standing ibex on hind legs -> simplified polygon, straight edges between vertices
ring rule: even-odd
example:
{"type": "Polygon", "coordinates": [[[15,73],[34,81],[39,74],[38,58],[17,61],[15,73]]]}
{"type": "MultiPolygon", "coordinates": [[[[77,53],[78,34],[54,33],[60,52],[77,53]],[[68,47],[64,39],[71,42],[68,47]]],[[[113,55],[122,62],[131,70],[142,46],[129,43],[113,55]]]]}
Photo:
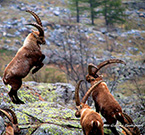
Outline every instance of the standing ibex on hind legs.
{"type": "Polygon", "coordinates": [[[18,51],[15,56],[5,69],[3,79],[3,81],[5,85],[9,84],[11,87],[11,89],[9,93],[8,93],[13,103],[18,104],[24,104],[24,102],[19,99],[17,93],[18,89],[21,87],[22,83],[22,78],[26,77],[27,75],[33,67],[36,67],[32,70],[32,74],[36,73],[39,69],[43,67],[44,64],[41,62],[44,60],[45,56],[46,55],[42,54],[40,46],[41,44],[45,44],[45,40],[43,27],[40,18],[35,13],[29,10],[25,11],[28,12],[34,16],[35,18],[37,23],[31,23],[26,25],[31,25],[37,28],[39,30],[37,31],[32,31],[26,38],[23,44],[23,45],[18,51]]]}
{"type": "MultiPolygon", "coordinates": [[[[92,97],[95,103],[96,112],[101,112],[102,116],[106,119],[106,124],[109,124],[110,126],[110,128],[115,135],[119,135],[119,134],[116,129],[114,125],[116,124],[117,120],[121,122],[124,126],[125,124],[125,122],[124,117],[122,113],[122,109],[118,102],[115,99],[110,92],[108,88],[106,83],[104,82],[102,82],[98,85],[96,86],[92,92],[92,97]]],[[[124,64],[126,63],[121,60],[117,59],[109,59],[111,60],[107,60],[101,63],[97,66],[96,66],[93,64],[89,64],[88,67],[88,76],[87,74],[86,79],[90,84],[91,82],[91,86],[92,86],[99,81],[103,81],[102,76],[97,74],[97,73],[100,69],[106,65],[113,63],[120,63],[124,64]]]]}
{"type": "Polygon", "coordinates": [[[96,84],[89,89],[89,92],[86,93],[81,102],[80,103],[79,92],[79,87],[80,83],[84,80],[80,80],[76,86],[75,93],[75,98],[76,106],[77,110],[75,114],[76,117],[81,117],[80,121],[84,135],[104,135],[103,124],[103,122],[100,115],[98,114],[100,113],[98,113],[93,110],[92,110],[90,106],[84,103],[86,102],[88,98],[91,93],[91,92],[95,87],[101,83],[101,81],[96,84]]]}

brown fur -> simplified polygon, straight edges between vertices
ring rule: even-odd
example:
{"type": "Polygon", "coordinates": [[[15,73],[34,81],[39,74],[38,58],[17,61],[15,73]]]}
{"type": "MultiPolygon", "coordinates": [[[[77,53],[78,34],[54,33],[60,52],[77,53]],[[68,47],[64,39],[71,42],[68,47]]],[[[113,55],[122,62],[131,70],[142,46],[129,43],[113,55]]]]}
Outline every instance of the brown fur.
{"type": "Polygon", "coordinates": [[[12,112],[12,110],[8,108],[5,108],[2,110],[6,111],[6,112],[11,114],[11,117],[12,121],[11,121],[13,129],[14,129],[14,133],[17,134],[21,133],[20,132],[20,129],[18,125],[18,122],[16,114],[15,114],[13,110],[12,112]]]}
{"type": "MultiPolygon", "coordinates": [[[[102,116],[106,119],[107,123],[107,124],[111,125],[111,124],[115,125],[117,121],[117,120],[121,122],[123,124],[125,124],[124,118],[122,114],[122,110],[120,105],[119,104],[112,95],[109,90],[106,83],[105,82],[101,82],[98,86],[96,86],[92,92],[92,97],[95,103],[96,112],[101,112],[102,116]]],[[[87,75],[86,78],[87,81],[91,83],[91,85],[93,85],[99,81],[103,79],[101,78],[103,77],[99,76],[95,78],[93,76],[89,75],[87,75]]],[[[110,127],[113,133],[117,135],[118,133],[115,127],[112,126],[110,127]]]]}
{"type": "Polygon", "coordinates": [[[80,110],[80,117],[81,115],[80,123],[82,127],[83,131],[85,135],[96,135],[96,134],[100,135],[104,135],[103,128],[103,122],[100,115],[96,112],[93,110],[86,104],[81,103],[81,105],[82,109],[78,109],[80,110]],[[99,126],[98,124],[99,122],[99,126]]]}
{"type": "Polygon", "coordinates": [[[11,123],[7,123],[6,126],[5,132],[4,135],[14,135],[14,129],[12,124],[11,123]]]}
{"type": "MultiPolygon", "coordinates": [[[[101,112],[102,116],[106,119],[106,123],[110,125],[110,128],[115,135],[119,135],[119,134],[116,129],[114,125],[116,124],[117,120],[121,122],[124,126],[125,125],[125,121],[124,117],[122,113],[122,109],[118,102],[115,99],[110,92],[108,88],[106,83],[105,82],[101,82],[102,83],[98,83],[100,84],[96,86],[92,92],[92,97],[95,103],[96,111],[97,112],[101,112]]],[[[120,63],[125,65],[126,63],[124,61],[117,59],[110,59],[102,62],[98,65],[97,66],[91,63],[88,66],[88,76],[87,74],[86,79],[90,84],[91,82],[91,87],[99,81],[103,81],[102,76],[97,74],[98,71],[103,67],[109,64],[116,63],[120,63]]]]}
{"type": "Polygon", "coordinates": [[[44,60],[45,56],[41,51],[40,44],[45,44],[45,41],[44,36],[42,36],[41,37],[40,32],[43,34],[43,30],[41,26],[38,25],[40,24],[30,24],[28,25],[38,26],[35,28],[39,28],[39,33],[38,31],[34,31],[27,36],[22,47],[19,49],[15,56],[12,60],[7,66],[4,71],[3,80],[3,81],[5,85],[9,84],[11,87],[11,89],[9,93],[8,93],[13,103],[18,104],[24,104],[24,102],[19,99],[17,95],[17,90],[21,87],[22,83],[22,78],[26,77],[27,75],[33,67],[36,67],[32,70],[32,74],[36,73],[39,69],[43,67],[44,64],[41,62],[44,60]]]}
{"type": "MultiPolygon", "coordinates": [[[[91,91],[88,93],[86,93],[84,97],[80,103],[79,96],[79,87],[80,83],[79,81],[78,86],[76,86],[75,95],[76,106],[77,110],[75,114],[76,117],[81,117],[80,122],[81,125],[84,133],[86,135],[96,135],[96,134],[100,135],[104,135],[103,126],[103,122],[100,115],[98,115],[100,114],[91,109],[89,105],[85,104],[86,100],[87,100],[89,95],[90,95],[91,91]]],[[[93,90],[91,87],[90,90],[92,89],[93,90]]]]}
{"type": "Polygon", "coordinates": [[[5,123],[6,127],[5,131],[5,135],[9,135],[20,134],[20,128],[18,127],[18,123],[17,118],[15,114],[12,110],[7,108],[8,109],[4,108],[6,109],[0,109],[0,113],[5,114],[1,116],[6,116],[9,120],[10,122],[5,123]]]}

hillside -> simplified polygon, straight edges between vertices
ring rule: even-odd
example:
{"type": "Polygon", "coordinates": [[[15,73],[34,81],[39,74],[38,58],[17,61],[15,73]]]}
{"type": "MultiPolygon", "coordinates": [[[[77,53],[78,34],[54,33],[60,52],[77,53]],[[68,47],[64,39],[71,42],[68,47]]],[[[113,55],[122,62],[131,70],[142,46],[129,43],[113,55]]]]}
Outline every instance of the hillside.
{"type": "Polygon", "coordinates": [[[145,101],[145,78],[145,11],[144,6],[145,2],[136,0],[133,2],[124,0],[123,3],[129,7],[126,11],[127,16],[125,24],[117,24],[108,31],[105,26],[104,18],[101,16],[95,20],[95,25],[90,24],[91,21],[86,14],[81,15],[80,19],[80,23],[76,23],[76,19],[74,15],[72,15],[68,7],[68,2],[65,0],[50,0],[46,1],[38,0],[0,0],[0,77],[0,91],[1,95],[0,98],[1,106],[8,106],[16,112],[20,126],[23,130],[23,134],[50,134],[56,134],[53,132],[57,129],[63,134],[69,133],[72,134],[82,134],[82,130],[80,128],[79,120],[74,117],[75,108],[74,105],[74,87],[76,83],[72,78],[66,75],[65,58],[72,58],[73,66],[75,65],[75,69],[81,70],[79,66],[82,59],[87,59],[84,62],[86,72],[87,70],[87,64],[91,62],[95,64],[98,64],[104,60],[112,58],[116,58],[121,59],[127,63],[126,66],[122,65],[117,65],[109,66],[101,70],[101,74],[104,74],[104,79],[107,83],[112,93],[120,104],[124,111],[128,113],[134,120],[135,124],[139,125],[142,134],[145,133],[144,127],[145,125],[144,113],[145,101]],[[21,98],[27,104],[18,106],[11,103],[7,93],[9,88],[2,83],[1,77],[3,76],[3,72],[6,66],[15,55],[17,51],[23,44],[24,40],[28,33],[30,33],[33,28],[25,25],[26,23],[35,22],[34,18],[29,14],[24,11],[28,9],[32,10],[40,16],[44,28],[46,40],[46,45],[42,46],[42,50],[46,57],[44,61],[45,65],[37,74],[33,75],[31,73],[25,78],[19,94],[21,98]],[[59,111],[56,114],[52,115],[51,111],[55,111],[59,111]],[[48,129],[48,125],[55,130],[48,129]],[[69,50],[64,51],[64,46],[69,50]],[[30,113],[36,111],[35,115],[30,113]],[[25,118],[21,118],[22,113],[25,118]],[[69,93],[65,91],[69,89],[69,93]],[[66,94],[65,98],[63,94],[66,94]],[[41,111],[45,111],[42,114],[41,111]]]}

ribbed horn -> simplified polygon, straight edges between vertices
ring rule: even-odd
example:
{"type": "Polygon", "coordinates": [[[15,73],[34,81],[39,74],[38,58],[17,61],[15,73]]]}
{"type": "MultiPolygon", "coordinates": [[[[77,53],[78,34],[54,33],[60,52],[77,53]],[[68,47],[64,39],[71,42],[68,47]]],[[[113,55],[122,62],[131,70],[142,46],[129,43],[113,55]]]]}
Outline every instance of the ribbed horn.
{"type": "Polygon", "coordinates": [[[123,61],[119,59],[110,59],[105,61],[104,61],[100,63],[100,64],[96,66],[93,64],[89,64],[88,69],[88,73],[89,71],[90,75],[94,75],[95,74],[103,67],[109,64],[116,63],[120,63],[125,65],[127,64],[123,61]],[[92,68],[95,68],[96,69],[95,72],[92,73],[92,68]]]}
{"type": "Polygon", "coordinates": [[[32,15],[33,15],[36,20],[37,23],[41,26],[42,26],[42,24],[41,20],[37,14],[30,10],[26,10],[26,12],[28,12],[32,15]]]}
{"type": "Polygon", "coordinates": [[[77,84],[75,88],[75,98],[76,106],[79,106],[81,102],[80,103],[79,92],[79,87],[82,81],[83,81],[85,80],[80,80],[77,84]]]}
{"type": "Polygon", "coordinates": [[[92,68],[98,69],[98,67],[91,63],[88,65],[88,71],[89,75],[93,75],[92,70],[92,68]]]}
{"type": "Polygon", "coordinates": [[[102,80],[99,81],[92,86],[86,93],[84,97],[83,97],[81,102],[85,104],[92,91],[93,91],[96,86],[102,82],[102,80]]]}
{"type": "Polygon", "coordinates": [[[134,124],[134,123],[130,116],[127,114],[123,112],[123,115],[129,123],[127,124],[134,124]]]}
{"type": "Polygon", "coordinates": [[[127,124],[130,125],[134,126],[132,127],[133,129],[133,134],[140,135],[140,131],[138,127],[136,126],[135,125],[133,121],[129,115],[123,112],[123,115],[128,122],[127,124]]]}
{"type": "Polygon", "coordinates": [[[27,25],[31,25],[37,28],[39,32],[39,36],[43,36],[44,38],[44,32],[43,28],[39,25],[35,23],[31,23],[29,24],[25,24],[27,25]]]}
{"type": "Polygon", "coordinates": [[[6,111],[10,113],[11,113],[11,114],[13,118],[13,124],[18,124],[17,118],[16,115],[11,109],[7,108],[3,110],[5,110],[6,111]]]}
{"type": "Polygon", "coordinates": [[[2,109],[0,109],[0,113],[1,111],[10,121],[11,122],[13,123],[13,120],[10,114],[4,110],[2,109]]]}
{"type": "Polygon", "coordinates": [[[120,127],[124,130],[127,135],[132,135],[132,133],[125,127],[121,125],[118,126],[120,127]]]}

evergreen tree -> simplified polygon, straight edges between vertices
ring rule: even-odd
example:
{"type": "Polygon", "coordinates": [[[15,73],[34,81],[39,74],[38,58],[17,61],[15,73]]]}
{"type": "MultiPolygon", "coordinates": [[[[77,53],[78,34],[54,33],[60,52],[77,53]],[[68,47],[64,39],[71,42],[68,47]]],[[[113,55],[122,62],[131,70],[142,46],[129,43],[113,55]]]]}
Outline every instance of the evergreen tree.
{"type": "Polygon", "coordinates": [[[101,5],[100,4],[99,0],[88,0],[88,1],[90,5],[90,10],[91,22],[93,26],[94,24],[94,20],[96,16],[99,12],[96,11],[97,7],[101,5]]]}
{"type": "Polygon", "coordinates": [[[76,20],[79,24],[80,20],[80,14],[79,1],[81,0],[69,0],[69,5],[70,9],[72,12],[72,13],[76,15],[76,20]]]}
{"type": "Polygon", "coordinates": [[[85,2],[85,6],[87,7],[83,7],[83,10],[85,10],[89,12],[90,12],[91,24],[94,25],[94,20],[97,16],[99,13],[97,10],[97,7],[99,7],[101,3],[100,1],[102,0],[81,0],[84,4],[85,2]],[[89,3],[89,7],[88,5],[89,3]]]}
{"type": "Polygon", "coordinates": [[[105,21],[107,28],[109,25],[113,25],[115,23],[122,23],[126,21],[124,19],[125,15],[124,13],[125,9],[122,5],[122,4],[121,0],[102,0],[102,5],[101,3],[102,7],[102,11],[101,11],[105,18],[105,21]]]}

